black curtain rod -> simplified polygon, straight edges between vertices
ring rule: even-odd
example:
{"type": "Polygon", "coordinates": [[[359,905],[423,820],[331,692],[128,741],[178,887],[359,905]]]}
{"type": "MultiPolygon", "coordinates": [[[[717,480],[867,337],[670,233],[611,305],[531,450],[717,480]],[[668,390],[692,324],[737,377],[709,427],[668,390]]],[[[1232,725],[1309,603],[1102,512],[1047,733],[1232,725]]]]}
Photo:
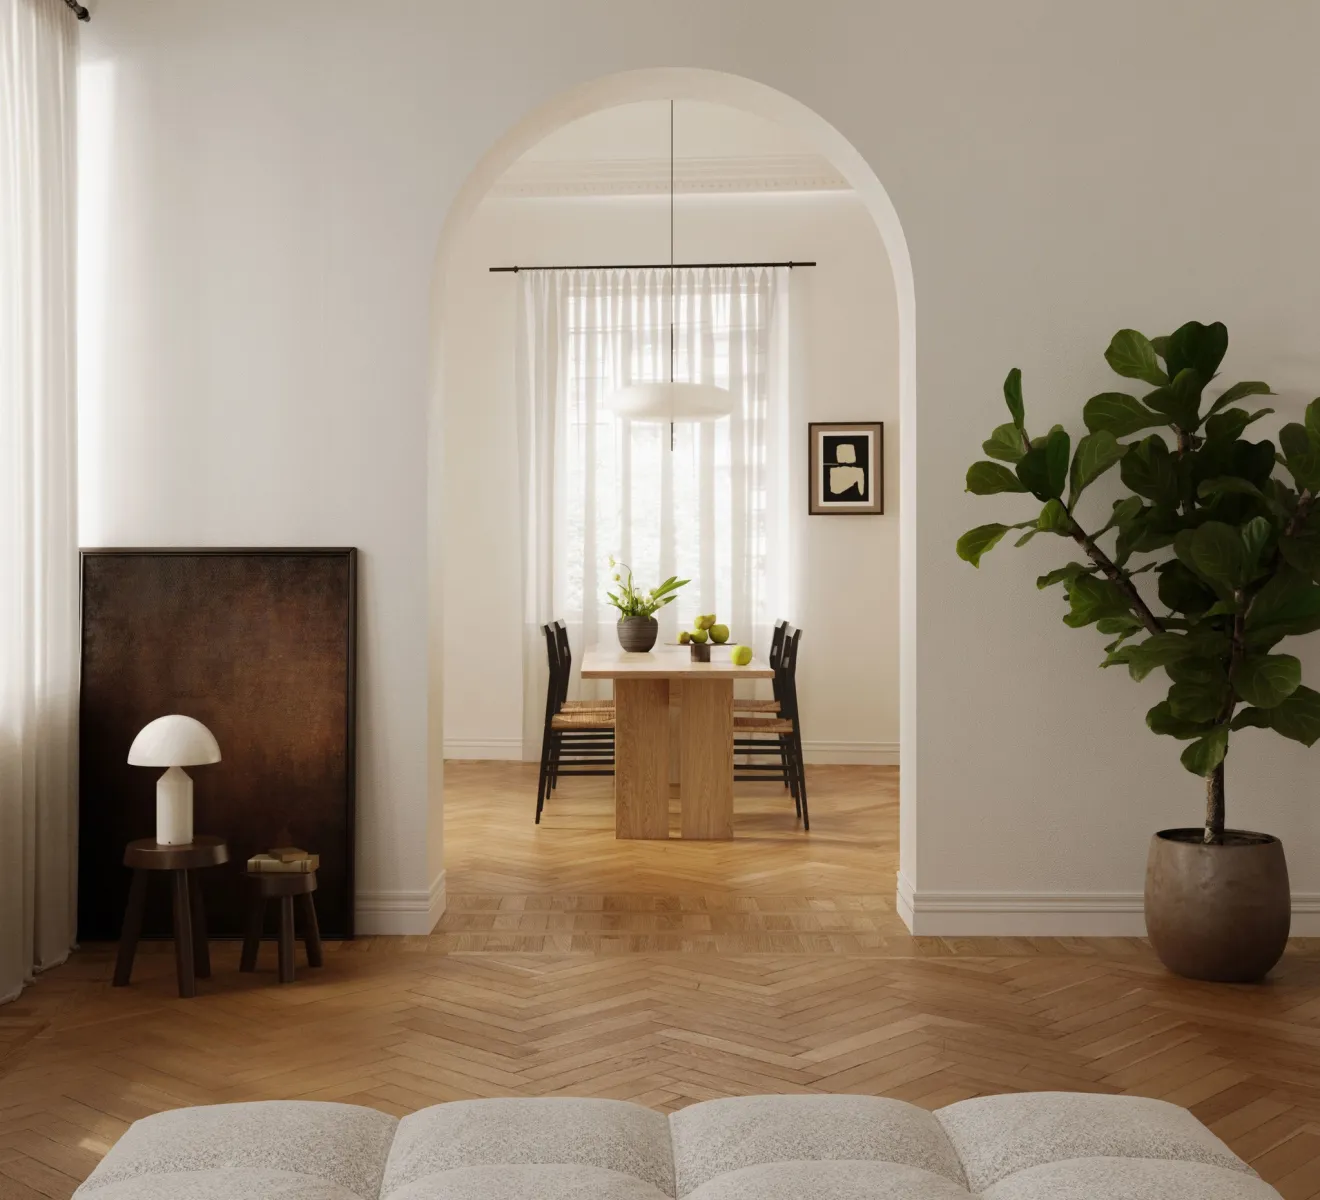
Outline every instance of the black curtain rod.
{"type": "Polygon", "coordinates": [[[491,273],[517,273],[531,271],[571,270],[594,270],[598,271],[627,270],[648,270],[739,268],[816,267],[816,261],[782,261],[778,262],[728,262],[682,263],[620,264],[537,266],[496,266],[488,268],[491,273]]]}
{"type": "Polygon", "coordinates": [[[66,5],[75,15],[78,20],[86,22],[90,20],[90,13],[88,9],[74,0],[65,0],[66,5]]]}

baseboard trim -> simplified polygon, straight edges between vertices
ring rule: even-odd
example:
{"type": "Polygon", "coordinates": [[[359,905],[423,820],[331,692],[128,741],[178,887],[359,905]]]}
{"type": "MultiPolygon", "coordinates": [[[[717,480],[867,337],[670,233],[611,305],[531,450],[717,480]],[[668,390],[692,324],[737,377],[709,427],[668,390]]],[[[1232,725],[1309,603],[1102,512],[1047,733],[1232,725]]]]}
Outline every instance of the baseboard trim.
{"type": "Polygon", "coordinates": [[[432,932],[444,911],[446,904],[445,872],[441,869],[427,890],[362,891],[358,893],[355,908],[356,932],[362,936],[426,935],[432,932]]]}
{"type": "MultiPolygon", "coordinates": [[[[1141,892],[1067,893],[987,892],[916,892],[901,874],[897,886],[896,906],[901,917],[915,936],[1127,936],[1144,937],[1146,933],[1141,892]]],[[[1320,937],[1320,893],[1296,893],[1293,897],[1292,936],[1320,937]]]]}
{"type": "Polygon", "coordinates": [[[443,745],[444,758],[456,760],[512,760],[521,761],[523,757],[523,742],[521,737],[503,738],[468,739],[446,739],[443,745]]]}
{"type": "Polygon", "coordinates": [[[825,765],[871,765],[896,766],[899,762],[899,742],[804,740],[803,749],[805,760],[808,764],[825,765]]]}

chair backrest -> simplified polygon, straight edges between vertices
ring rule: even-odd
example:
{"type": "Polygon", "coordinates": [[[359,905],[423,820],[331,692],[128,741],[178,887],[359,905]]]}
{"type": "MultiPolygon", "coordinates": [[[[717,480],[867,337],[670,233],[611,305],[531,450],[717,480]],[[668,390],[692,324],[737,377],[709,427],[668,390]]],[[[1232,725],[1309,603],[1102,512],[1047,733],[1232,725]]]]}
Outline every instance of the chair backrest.
{"type": "Polygon", "coordinates": [[[560,690],[558,700],[560,708],[567,700],[571,674],[572,656],[566,624],[562,619],[556,619],[552,624],[555,634],[559,659],[560,681],[560,690]]]}
{"type": "Polygon", "coordinates": [[[775,700],[782,702],[780,691],[779,666],[786,634],[789,627],[787,620],[780,619],[775,621],[768,661],[770,666],[775,672],[772,682],[772,692],[775,700]]]}
{"type": "Polygon", "coordinates": [[[546,718],[547,723],[562,707],[561,687],[561,669],[557,635],[556,622],[541,627],[546,641],[548,667],[546,718]]]}
{"type": "Polygon", "coordinates": [[[796,674],[802,630],[787,627],[775,679],[781,710],[781,716],[799,723],[799,716],[796,687],[796,674]]]}

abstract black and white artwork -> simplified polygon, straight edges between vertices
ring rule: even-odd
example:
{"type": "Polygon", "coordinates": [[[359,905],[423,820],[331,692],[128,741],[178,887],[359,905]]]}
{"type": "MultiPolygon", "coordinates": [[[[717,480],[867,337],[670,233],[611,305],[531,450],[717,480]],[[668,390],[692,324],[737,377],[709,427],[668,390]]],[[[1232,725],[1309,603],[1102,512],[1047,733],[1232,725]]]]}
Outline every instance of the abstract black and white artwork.
{"type": "Polygon", "coordinates": [[[856,514],[883,514],[883,423],[839,423],[810,423],[809,428],[809,514],[851,513],[856,514]]]}

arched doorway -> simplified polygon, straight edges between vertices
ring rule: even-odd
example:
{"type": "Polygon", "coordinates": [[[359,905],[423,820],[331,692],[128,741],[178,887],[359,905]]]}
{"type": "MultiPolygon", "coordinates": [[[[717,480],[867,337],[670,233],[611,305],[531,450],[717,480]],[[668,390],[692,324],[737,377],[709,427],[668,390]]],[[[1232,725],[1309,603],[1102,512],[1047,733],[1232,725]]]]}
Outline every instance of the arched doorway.
{"type": "Polygon", "coordinates": [[[900,795],[898,911],[910,928],[911,914],[907,904],[915,880],[917,779],[915,774],[917,623],[915,588],[916,506],[915,295],[910,258],[898,215],[876,173],[851,144],[823,118],[789,96],[751,80],[718,72],[683,67],[628,72],[605,77],[560,95],[527,116],[488,151],[463,186],[444,223],[432,278],[432,392],[429,413],[430,458],[428,500],[428,655],[429,669],[428,794],[428,861],[435,876],[443,863],[443,626],[441,532],[446,515],[438,481],[445,428],[445,373],[448,291],[445,284],[458,245],[484,196],[522,155],[561,126],[602,109],[646,100],[696,100],[742,110],[784,126],[811,144],[847,179],[873,220],[888,255],[897,302],[899,426],[899,745],[905,771],[900,795]]]}

